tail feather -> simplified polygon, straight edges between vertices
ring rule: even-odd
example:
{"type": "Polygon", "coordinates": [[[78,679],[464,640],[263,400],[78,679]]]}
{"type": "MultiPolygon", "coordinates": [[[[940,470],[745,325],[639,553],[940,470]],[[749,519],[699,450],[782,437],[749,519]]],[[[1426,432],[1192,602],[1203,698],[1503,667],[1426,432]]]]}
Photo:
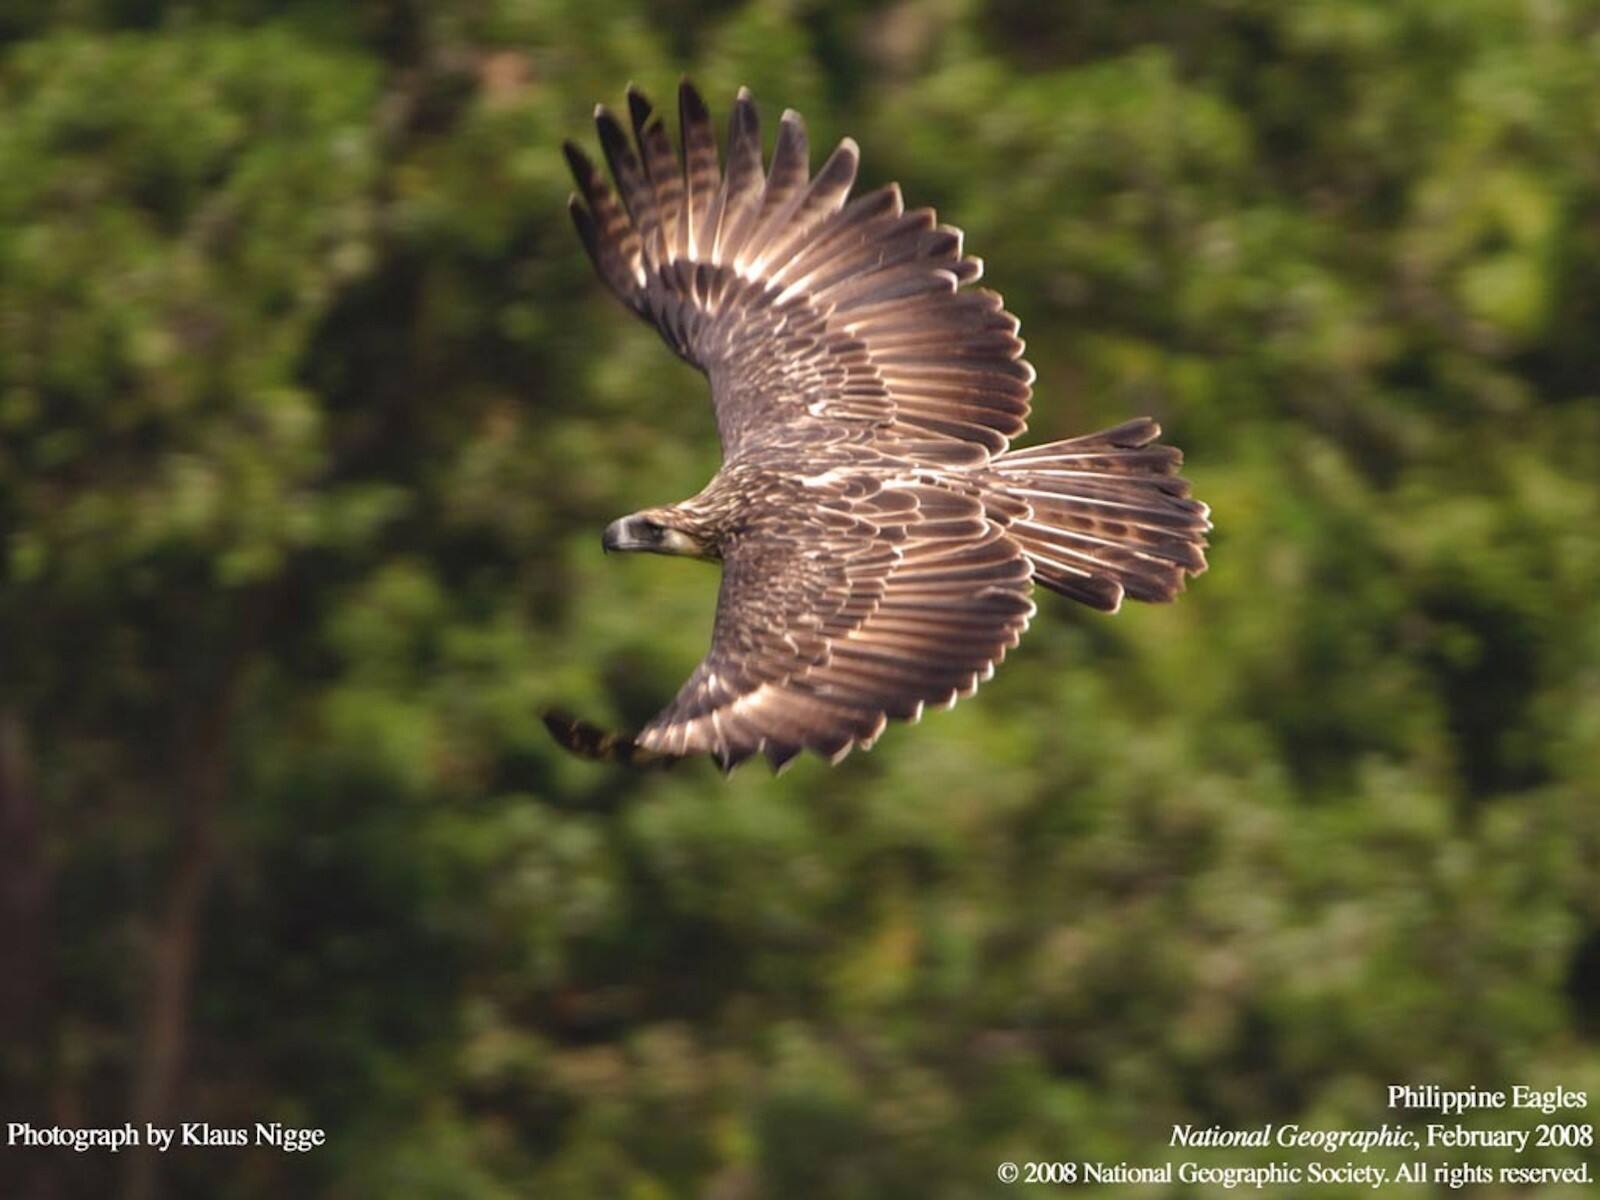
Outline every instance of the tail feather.
{"type": "Polygon", "coordinates": [[[991,463],[989,482],[1015,509],[1019,504],[1027,511],[1012,518],[1008,531],[1032,560],[1037,583],[1103,611],[1116,611],[1125,595],[1146,602],[1168,602],[1184,589],[1187,577],[1205,571],[1206,532],[1211,528],[1207,506],[1189,497],[1189,483],[1176,475],[1183,456],[1175,447],[1155,445],[1161,427],[1150,418],[1140,418],[1098,433],[1003,454],[991,463]]]}

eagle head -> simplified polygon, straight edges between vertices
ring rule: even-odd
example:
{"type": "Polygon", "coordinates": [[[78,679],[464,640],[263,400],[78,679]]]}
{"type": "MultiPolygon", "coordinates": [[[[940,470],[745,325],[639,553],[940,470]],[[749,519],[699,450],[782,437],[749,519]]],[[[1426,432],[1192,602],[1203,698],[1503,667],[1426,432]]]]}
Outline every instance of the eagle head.
{"type": "Polygon", "coordinates": [[[602,544],[604,551],[639,551],[704,559],[715,559],[721,556],[705,532],[683,515],[671,509],[658,509],[642,511],[612,522],[603,533],[602,544]]]}

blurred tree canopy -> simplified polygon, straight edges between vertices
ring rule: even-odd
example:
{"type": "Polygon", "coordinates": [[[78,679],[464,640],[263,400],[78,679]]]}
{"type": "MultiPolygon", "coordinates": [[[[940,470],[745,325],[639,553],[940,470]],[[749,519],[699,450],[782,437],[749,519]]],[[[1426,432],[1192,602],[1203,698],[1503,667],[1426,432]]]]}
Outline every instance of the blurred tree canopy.
{"type": "Polygon", "coordinates": [[[459,0],[18,1],[0,13],[0,1016],[7,1118],[82,1126],[180,1120],[326,1127],[322,1150],[0,1156],[6,1195],[858,1198],[1026,1194],[993,1181],[1001,1159],[1161,1159],[1172,1123],[1378,1125],[1388,1082],[1600,1087],[1600,8],[1584,0],[1081,0],[1056,6],[1019,0],[459,0]],[[1040,440],[1155,414],[1217,519],[1212,568],[1176,606],[1103,617],[1046,599],[1031,633],[979,698],[830,769],[635,774],[565,758],[538,723],[547,704],[636,725],[669,697],[707,643],[715,575],[675,561],[600,561],[597,533],[613,516],[694,493],[718,461],[704,382],[603,294],[568,226],[559,146],[632,79],[663,99],[687,71],[720,109],[738,85],[807,114],[815,144],[855,135],[867,185],[891,180],[962,228],[1030,339],[1040,440]]]}

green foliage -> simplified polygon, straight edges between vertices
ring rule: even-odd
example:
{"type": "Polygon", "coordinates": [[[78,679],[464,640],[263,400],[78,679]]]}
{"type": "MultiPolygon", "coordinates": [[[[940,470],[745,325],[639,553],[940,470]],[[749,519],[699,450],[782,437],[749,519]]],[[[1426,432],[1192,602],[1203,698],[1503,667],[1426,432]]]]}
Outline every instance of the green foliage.
{"type": "MultiPolygon", "coordinates": [[[[140,1017],[195,781],[222,762],[218,865],[202,921],[179,1119],[325,1126],[330,1145],[314,1153],[171,1156],[170,1195],[967,1197],[993,1194],[1000,1160],[1147,1159],[1176,1123],[1376,1125],[1388,1082],[1600,1087],[1600,159],[1600,69],[1591,7],[1580,2],[1022,3],[1018,0],[680,4],[474,0],[428,6],[92,3],[4,16],[0,27],[0,715],[23,729],[54,885],[46,1032],[0,1068],[92,1123],[121,1124],[140,1064],[140,1017]],[[604,296],[568,227],[559,144],[634,78],[663,100],[684,70],[718,99],[748,82],[770,126],[785,105],[806,112],[815,140],[856,135],[866,184],[891,180],[962,227],[1030,338],[1040,439],[1150,413],[1162,420],[1217,521],[1212,568],[1177,605],[1104,617],[1050,602],[983,696],[830,769],[632,774],[563,756],[537,719],[547,704],[636,725],[668,698],[706,645],[716,576],[680,561],[601,561],[597,535],[612,516],[694,493],[718,461],[703,381],[604,296]]],[[[69,1179],[103,1191],[117,1164],[87,1158],[69,1179]]]]}

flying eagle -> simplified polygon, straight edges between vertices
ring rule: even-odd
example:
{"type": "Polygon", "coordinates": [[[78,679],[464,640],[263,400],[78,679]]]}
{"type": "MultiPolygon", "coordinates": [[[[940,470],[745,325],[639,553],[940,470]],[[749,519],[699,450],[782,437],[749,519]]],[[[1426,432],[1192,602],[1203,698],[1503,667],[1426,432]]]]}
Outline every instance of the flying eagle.
{"type": "Polygon", "coordinates": [[[1125,598],[1169,602],[1204,567],[1208,511],[1175,473],[1182,457],[1148,417],[1068,440],[1013,451],[1009,441],[1024,432],[1035,372],[1023,358],[1018,322],[995,291],[971,287],[983,264],[964,254],[962,234],[925,209],[906,210],[896,184],[850,199],[860,152],[846,137],[812,176],[803,121],[785,111],[765,168],[756,108],[746,88],[734,102],[723,165],[703,98],[687,81],[680,86],[681,162],[662,121],[637,89],[628,92],[633,139],[605,106],[596,108],[598,135],[621,201],[587,156],[569,141],[564,148],[579,190],[568,207],[602,281],[708,379],[725,462],[698,496],[621,518],[604,530],[603,547],[718,560],[723,573],[709,652],[668,706],[635,735],[609,733],[561,714],[545,716],[557,740],[578,754],[644,764],[709,753],[725,771],[760,751],[779,769],[805,748],[834,761],[877,740],[889,718],[917,721],[926,705],[951,706],[987,679],[1034,615],[1033,583],[1108,613],[1125,598]]]}

